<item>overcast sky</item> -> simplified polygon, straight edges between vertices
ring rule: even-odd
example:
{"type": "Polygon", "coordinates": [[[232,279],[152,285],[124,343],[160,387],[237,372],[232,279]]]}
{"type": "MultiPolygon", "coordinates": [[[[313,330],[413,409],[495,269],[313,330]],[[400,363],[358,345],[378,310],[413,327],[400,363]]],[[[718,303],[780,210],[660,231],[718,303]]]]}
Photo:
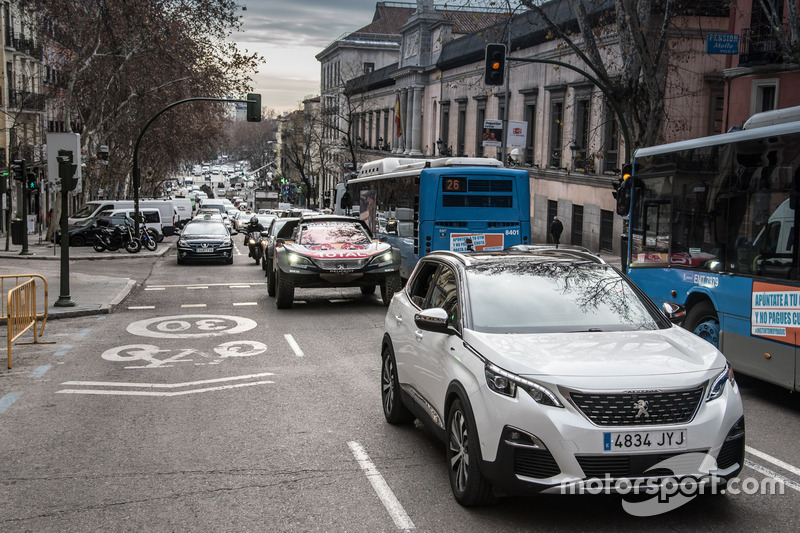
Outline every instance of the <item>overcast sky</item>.
{"type": "Polygon", "coordinates": [[[265,59],[254,79],[254,91],[262,94],[262,105],[280,112],[295,110],[304,97],[318,94],[320,89],[320,65],[315,58],[327,45],[344,34],[352,32],[370,23],[374,14],[376,0],[239,0],[245,7],[242,31],[230,37],[241,49],[259,53],[265,59]]]}

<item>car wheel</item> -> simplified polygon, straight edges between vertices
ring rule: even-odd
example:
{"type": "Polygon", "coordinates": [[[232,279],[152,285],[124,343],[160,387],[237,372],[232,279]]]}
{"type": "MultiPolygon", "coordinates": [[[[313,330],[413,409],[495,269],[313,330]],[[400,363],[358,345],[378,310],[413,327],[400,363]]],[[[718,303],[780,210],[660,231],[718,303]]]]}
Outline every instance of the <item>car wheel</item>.
{"type": "Polygon", "coordinates": [[[277,309],[287,309],[292,307],[293,303],[295,289],[293,280],[290,275],[286,274],[279,270],[278,271],[276,277],[276,297],[277,295],[276,303],[277,309]]]}
{"type": "Polygon", "coordinates": [[[719,347],[719,339],[720,325],[718,316],[713,304],[709,301],[703,301],[690,309],[687,315],[684,328],[717,347],[719,347]]]}
{"type": "Polygon", "coordinates": [[[225,259],[225,263],[229,265],[233,264],[234,260],[233,261],[233,257],[232,257],[225,259]]]}
{"type": "Polygon", "coordinates": [[[370,286],[361,286],[361,293],[364,295],[371,295],[375,293],[376,288],[375,284],[370,286]]]}
{"type": "Polygon", "coordinates": [[[153,229],[148,229],[148,232],[153,236],[157,243],[161,243],[164,239],[164,234],[153,229]]]}
{"type": "Polygon", "coordinates": [[[271,264],[269,263],[267,273],[267,282],[268,296],[273,297],[276,295],[276,276],[271,264]]]}
{"type": "Polygon", "coordinates": [[[185,261],[179,257],[177,257],[177,263],[178,265],[182,265],[185,264],[185,261]]]}
{"type": "Polygon", "coordinates": [[[401,399],[399,384],[396,371],[396,365],[392,347],[388,345],[384,349],[382,355],[381,390],[381,396],[384,415],[386,419],[390,424],[397,425],[407,424],[413,421],[415,417],[403,403],[401,399]]]}
{"type": "Polygon", "coordinates": [[[394,294],[402,289],[402,281],[398,273],[387,276],[381,286],[381,296],[385,307],[389,305],[394,294]]]}
{"type": "Polygon", "coordinates": [[[491,485],[482,474],[479,465],[480,461],[479,438],[475,424],[467,404],[458,398],[452,404],[448,413],[447,422],[448,443],[447,448],[447,457],[449,465],[449,477],[452,491],[457,502],[465,507],[484,505],[495,501],[491,485]]]}
{"type": "Polygon", "coordinates": [[[267,271],[267,263],[266,258],[262,253],[261,260],[261,264],[262,270],[267,271]]]}
{"type": "Polygon", "coordinates": [[[70,246],[78,247],[83,246],[87,243],[84,237],[80,235],[74,235],[76,236],[71,237],[69,241],[70,246]]]}

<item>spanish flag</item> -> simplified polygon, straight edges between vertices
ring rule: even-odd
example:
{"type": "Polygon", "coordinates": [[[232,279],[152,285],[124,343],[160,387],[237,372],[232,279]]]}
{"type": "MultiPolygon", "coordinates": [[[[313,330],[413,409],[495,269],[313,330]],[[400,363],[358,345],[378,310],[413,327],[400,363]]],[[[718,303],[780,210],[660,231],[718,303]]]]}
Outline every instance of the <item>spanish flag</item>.
{"type": "Polygon", "coordinates": [[[402,123],[400,113],[400,101],[399,94],[396,98],[396,103],[394,113],[394,121],[396,125],[396,129],[397,137],[402,137],[402,123]]]}

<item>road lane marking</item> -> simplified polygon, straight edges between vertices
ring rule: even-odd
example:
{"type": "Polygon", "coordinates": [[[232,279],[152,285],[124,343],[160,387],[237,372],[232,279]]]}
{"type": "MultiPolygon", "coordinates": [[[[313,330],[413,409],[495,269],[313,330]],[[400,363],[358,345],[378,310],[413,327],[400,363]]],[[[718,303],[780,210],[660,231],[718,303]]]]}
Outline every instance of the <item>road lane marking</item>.
{"type": "Polygon", "coordinates": [[[105,386],[126,387],[149,388],[174,388],[225,382],[230,381],[259,378],[275,375],[273,373],[263,373],[202,380],[190,382],[174,383],[142,383],[120,382],[104,382],[82,381],[72,381],[64,382],[60,385],[67,386],[105,386]]]}
{"type": "Polygon", "coordinates": [[[284,336],[287,342],[298,357],[303,357],[304,353],[295,340],[291,334],[285,334],[284,336]]]}
{"type": "Polygon", "coordinates": [[[352,441],[347,443],[362,470],[373,487],[382,503],[393,520],[398,529],[403,530],[414,530],[415,526],[383,477],[372,462],[361,445],[358,442],[352,441]]]}
{"type": "Polygon", "coordinates": [[[235,302],[234,301],[233,306],[256,306],[259,304],[256,302],[235,302]]]}
{"type": "Polygon", "coordinates": [[[145,391],[123,390],[67,389],[56,391],[59,393],[72,394],[109,395],[155,396],[164,397],[171,397],[198,393],[216,391],[245,387],[264,384],[273,384],[275,381],[258,381],[253,382],[197,389],[192,389],[183,391],[167,392],[145,391]]]}
{"type": "MultiPolygon", "coordinates": [[[[159,290],[169,288],[185,288],[200,287],[195,284],[176,284],[170,285],[159,286],[159,290]]],[[[231,284],[229,281],[228,283],[206,284],[203,286],[204,288],[211,287],[230,287],[233,285],[239,285],[237,284],[231,284]]],[[[266,282],[249,282],[250,285],[266,285],[266,282]]]]}
{"type": "Polygon", "coordinates": [[[17,399],[22,392],[12,392],[3,396],[0,400],[0,414],[4,413],[17,399]]]}
{"type": "Polygon", "coordinates": [[[746,452],[750,454],[760,458],[773,464],[795,475],[800,476],[800,469],[792,465],[749,446],[745,446],[746,452]]]}
{"type": "Polygon", "coordinates": [[[183,304],[182,303],[181,308],[204,308],[208,305],[206,304],[183,304]]]}
{"type": "Polygon", "coordinates": [[[51,365],[43,365],[38,367],[32,371],[30,377],[35,379],[40,378],[51,368],[51,365]]]}
{"type": "Polygon", "coordinates": [[[77,333],[77,336],[83,338],[81,337],[85,337],[93,330],[89,329],[83,329],[77,333]]]}
{"type": "Polygon", "coordinates": [[[131,310],[146,310],[155,309],[155,306],[130,306],[126,309],[131,310]]]}
{"type": "Polygon", "coordinates": [[[234,288],[249,288],[252,286],[248,285],[230,285],[229,287],[233,289],[234,288]]]}
{"type": "Polygon", "coordinates": [[[162,291],[166,290],[166,287],[148,287],[143,290],[147,291],[162,291]]]}
{"type": "Polygon", "coordinates": [[[208,289],[208,286],[186,286],[186,289],[189,290],[208,289]]]}
{"type": "Polygon", "coordinates": [[[71,345],[64,345],[63,347],[54,353],[54,356],[62,356],[66,354],[72,347],[71,345]]]}
{"type": "Polygon", "coordinates": [[[800,484],[781,475],[746,458],[744,462],[746,467],[748,467],[762,474],[767,477],[771,478],[800,493],[800,484]]]}

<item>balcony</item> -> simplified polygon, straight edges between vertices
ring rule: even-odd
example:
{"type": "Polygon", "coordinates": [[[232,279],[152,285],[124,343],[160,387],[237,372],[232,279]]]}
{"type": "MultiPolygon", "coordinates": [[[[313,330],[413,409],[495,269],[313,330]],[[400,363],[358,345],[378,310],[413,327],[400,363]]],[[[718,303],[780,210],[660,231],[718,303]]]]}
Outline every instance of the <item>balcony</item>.
{"type": "MultiPolygon", "coordinates": [[[[739,66],[751,66],[781,63],[784,61],[784,54],[778,37],[767,28],[759,27],[757,28],[746,28],[742,30],[740,43],[739,56],[739,66]]],[[[790,32],[788,24],[783,27],[784,32],[790,32]]]]}
{"type": "Polygon", "coordinates": [[[5,46],[12,48],[19,52],[26,54],[37,59],[41,60],[43,55],[41,45],[33,39],[15,35],[15,33],[7,28],[6,31],[5,42],[5,46]]]}
{"type": "Polygon", "coordinates": [[[31,92],[9,89],[8,104],[9,107],[15,109],[21,109],[35,111],[44,111],[45,107],[45,95],[31,92]]]}

